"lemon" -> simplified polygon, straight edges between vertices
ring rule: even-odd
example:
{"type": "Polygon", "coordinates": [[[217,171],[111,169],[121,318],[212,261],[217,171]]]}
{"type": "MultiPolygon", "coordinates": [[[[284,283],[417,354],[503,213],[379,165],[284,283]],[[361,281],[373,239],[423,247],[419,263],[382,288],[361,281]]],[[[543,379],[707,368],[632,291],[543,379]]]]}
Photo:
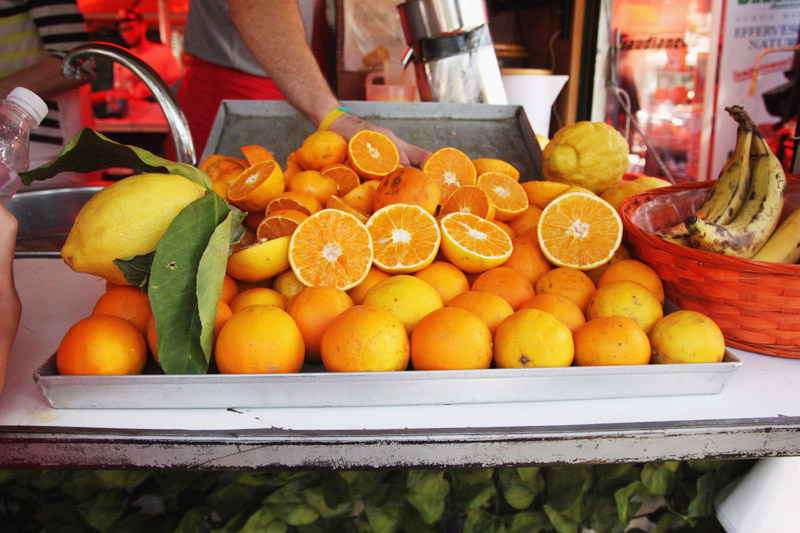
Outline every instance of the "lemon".
{"type": "Polygon", "coordinates": [[[290,267],[288,256],[290,237],[286,236],[265,241],[237,250],[228,258],[227,273],[238,281],[257,282],[266,280],[284,272],[290,267]]]}
{"type": "Polygon", "coordinates": [[[142,174],[123,179],[106,187],[93,196],[79,211],[61,251],[61,256],[70,268],[77,272],[93,274],[119,285],[129,285],[123,274],[113,261],[117,259],[124,259],[153,252],[158,242],[175,216],[186,206],[206,193],[205,188],[182,176],[169,174],[142,174]]]}
{"type": "Polygon", "coordinates": [[[624,137],[611,126],[601,122],[583,121],[560,128],[543,150],[543,169],[545,177],[550,180],[587,188],[596,194],[600,194],[620,181],[629,166],[629,146],[624,137]]]}
{"type": "Polygon", "coordinates": [[[363,304],[384,309],[400,320],[409,335],[421,318],[433,311],[443,307],[443,301],[437,291],[428,283],[416,277],[409,275],[394,275],[374,285],[365,295],[363,304]]]}

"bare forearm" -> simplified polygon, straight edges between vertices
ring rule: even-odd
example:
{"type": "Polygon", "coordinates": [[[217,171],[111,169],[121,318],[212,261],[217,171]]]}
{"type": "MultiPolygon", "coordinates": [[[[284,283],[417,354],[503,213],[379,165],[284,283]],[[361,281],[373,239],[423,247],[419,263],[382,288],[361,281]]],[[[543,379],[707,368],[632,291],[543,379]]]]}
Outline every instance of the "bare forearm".
{"type": "Polygon", "coordinates": [[[13,255],[18,223],[16,218],[0,205],[0,391],[2,391],[9,356],[17,331],[21,314],[20,302],[15,288],[13,274],[13,255]]]}
{"type": "Polygon", "coordinates": [[[47,56],[38,63],[0,79],[0,97],[5,97],[14,87],[23,86],[36,93],[44,99],[81,85],[91,80],[86,74],[79,80],[67,79],[61,72],[61,60],[53,56],[47,56]]]}
{"type": "Polygon", "coordinates": [[[253,56],[286,97],[290,104],[317,126],[329,111],[340,104],[324,77],[306,41],[302,20],[296,0],[230,0],[229,5],[232,17],[240,35],[253,56]]]}

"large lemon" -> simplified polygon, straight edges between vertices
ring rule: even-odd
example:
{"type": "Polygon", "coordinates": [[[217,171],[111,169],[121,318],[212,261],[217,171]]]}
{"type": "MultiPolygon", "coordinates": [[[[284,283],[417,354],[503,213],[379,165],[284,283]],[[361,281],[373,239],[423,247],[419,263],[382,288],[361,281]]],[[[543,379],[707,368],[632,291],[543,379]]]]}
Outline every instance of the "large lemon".
{"type": "Polygon", "coordinates": [[[162,174],[144,174],[125,178],[106,187],[93,196],[79,211],[61,252],[62,259],[75,271],[100,276],[116,284],[128,285],[121,270],[112,262],[116,259],[124,259],[153,252],[158,242],[175,216],[190,203],[205,194],[205,188],[180,175],[162,174]]]}
{"type": "Polygon", "coordinates": [[[629,166],[629,146],[624,137],[611,126],[601,122],[582,121],[559,129],[543,150],[543,173],[548,180],[584,187],[599,195],[620,181],[629,166]]]}

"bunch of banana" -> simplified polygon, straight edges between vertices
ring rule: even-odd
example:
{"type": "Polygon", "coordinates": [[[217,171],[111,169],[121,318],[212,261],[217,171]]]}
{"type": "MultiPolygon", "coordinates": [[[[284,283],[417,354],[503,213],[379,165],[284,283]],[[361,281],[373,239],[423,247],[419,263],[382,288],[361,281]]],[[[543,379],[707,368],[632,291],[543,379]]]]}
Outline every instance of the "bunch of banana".
{"type": "Polygon", "coordinates": [[[736,199],[723,209],[723,216],[719,220],[713,221],[695,214],[686,218],[684,222],[689,234],[689,240],[692,247],[717,253],[751,259],[768,241],[777,227],[783,209],[786,185],[786,179],[780,160],[774,155],[748,115],[739,105],[727,109],[742,127],[752,129],[749,156],[749,180],[742,201],[738,200],[738,192],[734,195],[736,199]]]}

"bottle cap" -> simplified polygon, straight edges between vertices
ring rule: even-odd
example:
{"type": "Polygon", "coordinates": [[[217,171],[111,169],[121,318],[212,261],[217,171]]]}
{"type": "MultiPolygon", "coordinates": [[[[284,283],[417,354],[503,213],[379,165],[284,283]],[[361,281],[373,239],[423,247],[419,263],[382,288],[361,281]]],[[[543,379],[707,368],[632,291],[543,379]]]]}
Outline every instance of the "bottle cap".
{"type": "Polygon", "coordinates": [[[47,114],[48,110],[47,104],[35,93],[23,87],[16,87],[7,95],[6,100],[10,101],[22,108],[32,116],[36,122],[37,127],[47,114]]]}

